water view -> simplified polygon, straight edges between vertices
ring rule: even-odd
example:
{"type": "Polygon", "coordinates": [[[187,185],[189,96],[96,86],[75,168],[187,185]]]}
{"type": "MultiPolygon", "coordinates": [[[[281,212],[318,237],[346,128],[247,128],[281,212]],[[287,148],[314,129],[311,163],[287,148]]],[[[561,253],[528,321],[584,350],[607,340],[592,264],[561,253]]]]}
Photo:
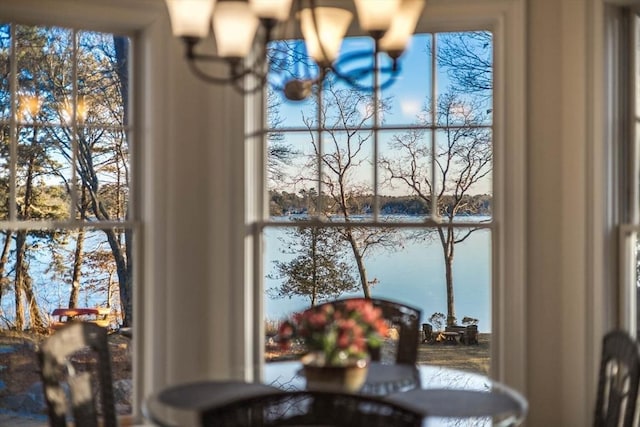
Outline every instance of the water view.
{"type": "MultiPolygon", "coordinates": [[[[375,279],[377,283],[371,287],[372,296],[400,301],[416,307],[422,310],[422,322],[427,322],[431,315],[437,312],[447,314],[444,259],[442,248],[438,240],[429,239],[421,241],[415,241],[408,238],[413,230],[400,230],[402,247],[394,250],[380,250],[373,253],[364,260],[371,280],[375,279]]],[[[456,245],[453,269],[456,318],[459,322],[466,316],[478,319],[479,332],[491,332],[491,275],[490,232],[486,230],[477,230],[465,241],[456,245]]],[[[277,287],[282,281],[267,277],[265,283],[265,317],[270,320],[278,320],[309,306],[310,302],[309,298],[295,296],[275,299],[268,296],[268,290],[277,287]]],[[[285,228],[265,229],[265,245],[264,270],[267,275],[273,272],[275,261],[285,261],[294,257],[281,252],[290,239],[285,228]]],[[[349,293],[342,296],[358,296],[362,293],[349,293]]]]}

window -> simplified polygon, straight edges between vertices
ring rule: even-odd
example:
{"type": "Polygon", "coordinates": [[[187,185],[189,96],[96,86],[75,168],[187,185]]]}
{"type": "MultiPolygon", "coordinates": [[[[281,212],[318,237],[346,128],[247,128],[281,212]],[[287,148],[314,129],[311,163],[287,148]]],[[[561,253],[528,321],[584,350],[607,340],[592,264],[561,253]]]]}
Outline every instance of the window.
{"type": "Polygon", "coordinates": [[[609,110],[610,117],[620,117],[624,119],[611,122],[610,144],[612,153],[609,167],[614,172],[610,190],[617,207],[611,214],[619,232],[617,236],[618,248],[613,253],[617,254],[619,261],[615,270],[619,284],[616,295],[612,299],[615,306],[619,307],[617,319],[609,319],[610,323],[619,324],[628,329],[634,334],[638,334],[640,323],[640,315],[638,309],[638,298],[640,298],[640,250],[638,235],[640,228],[640,188],[638,180],[640,165],[638,159],[639,134],[637,129],[640,124],[638,83],[640,74],[639,58],[640,40],[640,18],[635,10],[628,8],[611,9],[609,16],[613,37],[608,40],[614,48],[610,58],[613,71],[608,76],[614,88],[610,101],[609,110]]]}
{"type": "MultiPolygon", "coordinates": [[[[418,34],[401,60],[402,70],[397,82],[375,94],[354,89],[335,79],[327,78],[321,92],[302,102],[288,102],[278,91],[270,90],[266,101],[268,131],[266,139],[269,218],[262,222],[266,250],[264,261],[264,307],[267,361],[281,356],[276,341],[276,323],[293,312],[334,297],[355,295],[388,298],[422,309],[421,323],[431,323],[436,331],[444,331],[447,326],[477,324],[481,333],[480,346],[485,350],[478,364],[460,362],[457,367],[487,374],[490,369],[490,347],[493,316],[493,254],[498,253],[493,206],[500,195],[494,188],[495,151],[494,128],[494,35],[489,31],[459,32],[418,34]]],[[[348,38],[342,46],[345,52],[366,47],[369,39],[348,38]]],[[[297,42],[288,42],[294,50],[299,49],[297,42]]],[[[422,345],[421,354],[430,350],[429,346],[422,345]]]]}
{"type": "MultiPolygon", "coordinates": [[[[138,232],[136,209],[133,205],[132,136],[135,124],[132,120],[130,96],[130,39],[123,35],[52,26],[34,26],[5,22],[0,25],[0,95],[2,102],[0,113],[0,191],[3,200],[0,215],[0,242],[2,257],[0,264],[0,311],[2,322],[0,335],[7,341],[0,344],[0,379],[12,396],[24,394],[39,378],[32,346],[20,346],[18,340],[25,339],[35,343],[50,333],[54,309],[62,307],[109,308],[108,327],[115,331],[130,327],[133,321],[133,298],[135,259],[132,249],[138,232]]],[[[111,336],[115,386],[121,390],[120,413],[132,411],[130,338],[114,332],[111,336]]],[[[34,407],[12,407],[20,399],[0,399],[0,408],[21,412],[40,411],[34,407]]]]}

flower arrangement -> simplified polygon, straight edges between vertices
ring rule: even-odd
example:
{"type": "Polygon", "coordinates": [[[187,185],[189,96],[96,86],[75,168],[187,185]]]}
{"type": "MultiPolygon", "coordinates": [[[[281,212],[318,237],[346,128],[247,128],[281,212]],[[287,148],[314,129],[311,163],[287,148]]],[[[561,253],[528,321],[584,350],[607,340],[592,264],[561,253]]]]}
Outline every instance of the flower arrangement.
{"type": "Polygon", "coordinates": [[[364,299],[348,299],[335,304],[329,303],[308,309],[301,313],[294,314],[291,319],[281,323],[279,331],[281,345],[288,346],[292,338],[296,337],[302,340],[307,350],[316,356],[315,364],[333,366],[344,366],[368,357],[368,349],[379,347],[387,334],[388,328],[380,309],[374,306],[372,302],[364,299]]]}

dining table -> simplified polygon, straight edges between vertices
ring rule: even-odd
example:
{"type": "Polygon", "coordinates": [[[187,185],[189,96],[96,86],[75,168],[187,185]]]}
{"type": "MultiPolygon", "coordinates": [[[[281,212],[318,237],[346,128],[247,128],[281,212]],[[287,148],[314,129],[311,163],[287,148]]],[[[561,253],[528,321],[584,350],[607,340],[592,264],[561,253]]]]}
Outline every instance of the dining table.
{"type": "MultiPolygon", "coordinates": [[[[527,400],[517,391],[484,375],[428,364],[409,365],[372,362],[369,367],[366,381],[360,392],[379,396],[423,415],[423,427],[448,426],[518,426],[525,420],[528,408],[527,400]]],[[[276,390],[305,390],[306,384],[301,362],[294,360],[265,363],[261,380],[250,383],[230,380],[206,380],[173,385],[158,391],[145,400],[143,413],[151,422],[163,427],[177,427],[200,426],[199,414],[205,409],[226,404],[247,395],[269,394],[276,390]]]]}

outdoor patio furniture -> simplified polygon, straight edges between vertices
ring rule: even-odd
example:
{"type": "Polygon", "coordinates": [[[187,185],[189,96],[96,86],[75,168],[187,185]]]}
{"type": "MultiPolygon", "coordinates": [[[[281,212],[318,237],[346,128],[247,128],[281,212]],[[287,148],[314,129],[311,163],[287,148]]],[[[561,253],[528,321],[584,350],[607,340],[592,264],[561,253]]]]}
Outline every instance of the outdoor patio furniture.
{"type": "Polygon", "coordinates": [[[51,315],[57,317],[57,320],[53,321],[50,326],[53,329],[58,329],[67,323],[73,321],[82,321],[94,323],[103,327],[108,327],[110,323],[109,316],[111,312],[111,308],[99,307],[93,308],[58,308],[52,311],[51,315]]]}
{"type": "Polygon", "coordinates": [[[433,343],[435,339],[432,325],[428,323],[423,323],[422,326],[422,343],[433,343]]]}
{"type": "Polygon", "coordinates": [[[477,325],[468,325],[462,333],[460,337],[460,342],[467,345],[475,344],[477,345],[479,344],[478,337],[478,329],[477,325]]]}

